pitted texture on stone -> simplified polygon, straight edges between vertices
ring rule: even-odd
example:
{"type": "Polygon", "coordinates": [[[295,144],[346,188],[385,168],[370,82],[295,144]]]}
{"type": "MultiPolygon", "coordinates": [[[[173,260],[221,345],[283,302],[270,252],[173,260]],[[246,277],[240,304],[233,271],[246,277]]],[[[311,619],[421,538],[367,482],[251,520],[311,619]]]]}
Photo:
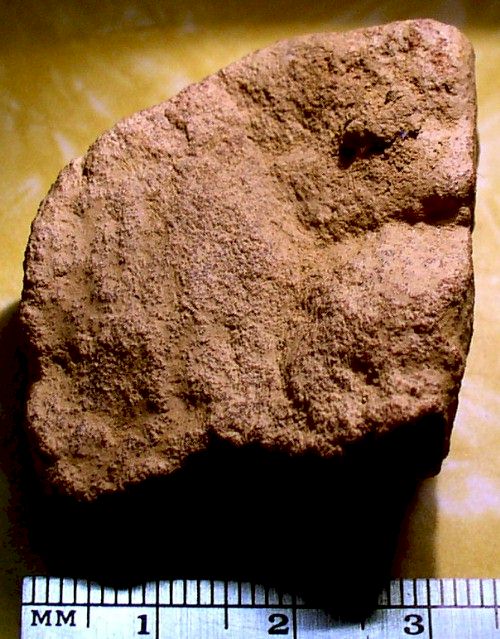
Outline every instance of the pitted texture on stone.
{"type": "Polygon", "coordinates": [[[27,412],[29,433],[46,481],[58,490],[87,498],[178,469],[191,454],[204,449],[213,437],[239,445],[252,443],[293,453],[312,451],[325,456],[341,455],[349,445],[431,416],[442,416],[448,438],[472,330],[473,294],[471,250],[476,154],[473,54],[468,41],[453,27],[422,19],[340,34],[318,34],[285,41],[248,56],[162,104],[133,115],[102,135],[83,157],[66,166],[39,209],[26,254],[22,320],[27,332],[32,375],[27,412]]]}

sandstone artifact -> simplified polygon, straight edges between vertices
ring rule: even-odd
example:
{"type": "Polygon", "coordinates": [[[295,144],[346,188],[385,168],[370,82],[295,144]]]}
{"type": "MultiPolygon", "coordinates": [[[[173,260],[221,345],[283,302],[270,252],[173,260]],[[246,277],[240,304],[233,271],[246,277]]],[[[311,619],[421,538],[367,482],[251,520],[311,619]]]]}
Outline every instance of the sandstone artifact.
{"type": "Polygon", "coordinates": [[[446,454],[472,329],[473,289],[471,249],[477,149],[473,54],[470,44],[454,27],[419,19],[340,34],[316,34],[284,41],[242,59],[167,101],[119,122],[63,170],[37,212],[27,250],[21,316],[26,333],[31,378],[27,406],[27,429],[44,482],[57,491],[86,499],[173,472],[213,439],[298,454],[341,455],[352,446],[430,417],[443,426],[440,459],[446,454]]]}

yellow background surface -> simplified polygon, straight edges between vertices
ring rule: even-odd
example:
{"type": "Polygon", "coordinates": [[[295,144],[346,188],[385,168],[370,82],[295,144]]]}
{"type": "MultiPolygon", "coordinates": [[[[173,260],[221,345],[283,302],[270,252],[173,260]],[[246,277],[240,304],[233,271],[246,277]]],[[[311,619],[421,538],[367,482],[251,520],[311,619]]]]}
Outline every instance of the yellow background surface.
{"type": "MultiPolygon", "coordinates": [[[[61,168],[72,158],[81,155],[98,134],[128,114],[166,99],[191,82],[196,81],[254,49],[288,36],[323,30],[341,30],[414,17],[431,17],[457,25],[471,38],[476,52],[481,154],[479,167],[474,252],[476,280],[475,330],[452,441],[452,451],[438,477],[424,482],[409,512],[401,538],[394,570],[395,576],[443,577],[448,576],[499,576],[500,502],[500,475],[497,462],[500,445],[499,289],[500,201],[500,3],[449,0],[402,2],[327,0],[323,2],[236,0],[187,1],[119,0],[107,2],[61,0],[13,2],[0,1],[0,144],[1,164],[0,215],[0,330],[7,321],[13,305],[19,300],[22,283],[22,261],[30,225],[38,205],[61,168]]],[[[28,568],[20,557],[9,516],[10,483],[0,469],[0,639],[16,637],[19,602],[19,578],[28,568]]],[[[2,350],[2,363],[9,364],[2,350]]]]}

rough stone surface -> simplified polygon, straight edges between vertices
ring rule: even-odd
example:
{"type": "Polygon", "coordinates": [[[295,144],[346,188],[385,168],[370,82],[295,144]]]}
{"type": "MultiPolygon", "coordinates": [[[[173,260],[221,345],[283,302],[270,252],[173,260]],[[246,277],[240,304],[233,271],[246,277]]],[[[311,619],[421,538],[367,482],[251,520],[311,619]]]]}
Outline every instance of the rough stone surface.
{"type": "Polygon", "coordinates": [[[57,491],[88,499],[152,477],[170,474],[213,439],[241,446],[250,443],[295,454],[308,451],[328,457],[342,455],[353,444],[428,418],[444,426],[443,456],[446,450],[472,330],[473,286],[471,251],[477,146],[473,54],[470,44],[455,28],[428,20],[402,22],[341,34],[317,34],[284,41],[246,57],[169,100],[121,121],[93,144],[86,155],[65,167],[38,210],[27,249],[21,317],[26,332],[31,374],[26,424],[43,479],[57,491]]]}

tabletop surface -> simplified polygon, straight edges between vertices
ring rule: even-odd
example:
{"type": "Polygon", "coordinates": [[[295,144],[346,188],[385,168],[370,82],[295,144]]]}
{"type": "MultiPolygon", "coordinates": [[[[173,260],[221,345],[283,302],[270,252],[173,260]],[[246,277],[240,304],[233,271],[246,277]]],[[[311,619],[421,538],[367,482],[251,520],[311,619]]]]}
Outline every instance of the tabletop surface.
{"type": "Polygon", "coordinates": [[[17,637],[20,577],[36,568],[36,562],[26,558],[19,528],[12,525],[18,498],[9,459],[15,433],[11,411],[14,348],[8,333],[22,287],[22,261],[31,223],[39,203],[62,167],[71,159],[82,154],[99,134],[127,115],[168,98],[187,85],[198,80],[255,49],[283,38],[315,31],[342,30],[413,17],[430,17],[457,25],[469,36],[476,50],[480,148],[474,251],[476,293],[475,328],[452,439],[452,449],[438,477],[424,481],[409,509],[401,535],[393,570],[395,577],[495,577],[499,575],[500,503],[500,474],[498,469],[500,400],[499,325],[500,173],[497,168],[500,146],[500,3],[467,0],[411,3],[367,0],[328,0],[310,7],[296,0],[267,3],[257,0],[143,1],[75,2],[29,0],[0,4],[0,144],[2,183],[0,194],[0,414],[0,605],[0,639],[17,637]]]}

